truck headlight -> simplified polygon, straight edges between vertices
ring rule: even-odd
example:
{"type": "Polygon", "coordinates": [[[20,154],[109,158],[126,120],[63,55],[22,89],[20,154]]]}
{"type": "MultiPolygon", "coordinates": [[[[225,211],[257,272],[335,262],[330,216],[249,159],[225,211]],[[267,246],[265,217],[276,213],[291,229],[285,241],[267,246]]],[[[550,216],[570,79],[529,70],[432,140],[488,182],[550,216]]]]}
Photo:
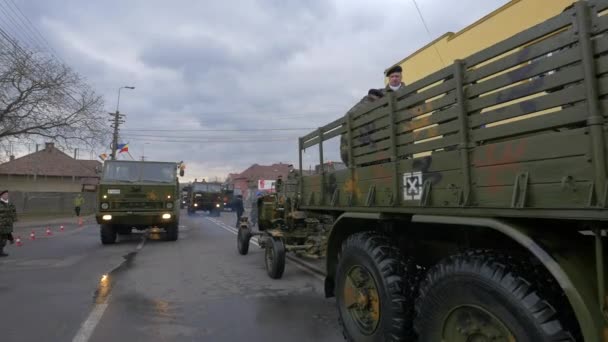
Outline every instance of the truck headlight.
{"type": "Polygon", "coordinates": [[[198,204],[196,203],[195,202],[194,207],[198,207],[198,204]]]}
{"type": "Polygon", "coordinates": [[[173,203],[170,202],[166,204],[166,206],[168,209],[172,209],[173,207],[173,203]]]}
{"type": "Polygon", "coordinates": [[[101,206],[101,208],[105,210],[109,208],[109,204],[107,203],[102,203],[101,206]]]}
{"type": "Polygon", "coordinates": [[[169,219],[171,218],[171,214],[166,213],[162,215],[162,219],[169,219]]]}
{"type": "Polygon", "coordinates": [[[102,218],[103,220],[108,221],[112,219],[112,215],[103,215],[102,218]]]}
{"type": "Polygon", "coordinates": [[[216,204],[216,207],[219,208],[220,206],[220,204],[216,204]]]}

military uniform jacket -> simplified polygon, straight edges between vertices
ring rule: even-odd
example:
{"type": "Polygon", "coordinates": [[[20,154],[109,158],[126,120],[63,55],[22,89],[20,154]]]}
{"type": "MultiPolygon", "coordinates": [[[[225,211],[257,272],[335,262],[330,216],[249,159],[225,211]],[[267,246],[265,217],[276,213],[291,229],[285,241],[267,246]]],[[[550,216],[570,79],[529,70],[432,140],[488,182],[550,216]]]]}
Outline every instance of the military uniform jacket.
{"type": "Polygon", "coordinates": [[[11,203],[6,203],[0,200],[0,235],[5,234],[9,234],[13,232],[13,224],[16,220],[16,210],[15,206],[11,203]]]}

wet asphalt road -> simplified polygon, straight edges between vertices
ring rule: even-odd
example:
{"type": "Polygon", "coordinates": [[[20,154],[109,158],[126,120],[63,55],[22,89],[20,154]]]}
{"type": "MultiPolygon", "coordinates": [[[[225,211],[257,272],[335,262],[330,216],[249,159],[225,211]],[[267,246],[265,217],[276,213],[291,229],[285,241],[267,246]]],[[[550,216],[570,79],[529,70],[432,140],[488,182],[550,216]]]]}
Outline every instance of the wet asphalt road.
{"type": "Polygon", "coordinates": [[[333,300],[324,298],[322,281],[318,275],[308,272],[288,261],[282,280],[272,280],[265,273],[262,250],[253,244],[247,257],[236,252],[236,237],[223,222],[232,224],[234,214],[224,212],[222,218],[208,218],[201,214],[189,218],[184,212],[180,224],[180,239],[176,242],[162,242],[162,234],[150,233],[142,246],[144,235],[135,233],[112,246],[102,246],[99,241],[97,225],[66,226],[66,232],[56,232],[53,237],[34,241],[24,240],[24,246],[10,248],[11,257],[0,260],[0,336],[2,341],[72,341],[76,335],[87,336],[89,341],[306,341],[342,341],[333,300]],[[88,328],[91,333],[82,335],[88,328]]]}

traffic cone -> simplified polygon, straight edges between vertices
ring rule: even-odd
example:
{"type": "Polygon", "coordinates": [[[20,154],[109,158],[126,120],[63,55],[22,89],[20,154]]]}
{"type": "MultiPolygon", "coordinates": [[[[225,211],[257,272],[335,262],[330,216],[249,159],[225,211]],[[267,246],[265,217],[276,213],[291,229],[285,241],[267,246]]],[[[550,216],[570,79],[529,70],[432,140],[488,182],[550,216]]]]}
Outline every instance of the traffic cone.
{"type": "Polygon", "coordinates": [[[52,232],[48,226],[46,230],[46,235],[49,236],[53,235],[52,234],[52,232]]]}
{"type": "Polygon", "coordinates": [[[30,235],[30,240],[34,240],[36,239],[35,235],[35,231],[34,233],[33,229],[30,235]]]}
{"type": "Polygon", "coordinates": [[[64,227],[62,224],[60,227],[60,232],[64,232],[64,227]]]}
{"type": "Polygon", "coordinates": [[[21,239],[20,236],[17,236],[16,240],[15,242],[17,247],[21,247],[22,245],[21,239]]]}

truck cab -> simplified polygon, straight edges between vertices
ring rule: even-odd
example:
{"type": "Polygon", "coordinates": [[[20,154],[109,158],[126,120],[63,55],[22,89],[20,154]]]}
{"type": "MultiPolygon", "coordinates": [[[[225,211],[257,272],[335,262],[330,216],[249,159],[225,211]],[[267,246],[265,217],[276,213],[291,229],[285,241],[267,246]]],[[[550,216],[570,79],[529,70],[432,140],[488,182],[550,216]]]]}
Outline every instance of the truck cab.
{"type": "Polygon", "coordinates": [[[167,240],[177,241],[179,221],[179,187],[176,163],[166,162],[138,161],[122,161],[113,160],[105,162],[98,192],[98,205],[95,218],[100,226],[101,240],[103,244],[111,244],[115,242],[118,234],[129,234],[134,229],[142,230],[151,227],[165,228],[167,235],[167,240]]]}
{"type": "Polygon", "coordinates": [[[220,183],[210,182],[195,182],[192,183],[188,205],[188,215],[195,215],[197,211],[208,211],[210,216],[219,216],[224,207],[224,197],[222,193],[222,187],[220,183]]]}

